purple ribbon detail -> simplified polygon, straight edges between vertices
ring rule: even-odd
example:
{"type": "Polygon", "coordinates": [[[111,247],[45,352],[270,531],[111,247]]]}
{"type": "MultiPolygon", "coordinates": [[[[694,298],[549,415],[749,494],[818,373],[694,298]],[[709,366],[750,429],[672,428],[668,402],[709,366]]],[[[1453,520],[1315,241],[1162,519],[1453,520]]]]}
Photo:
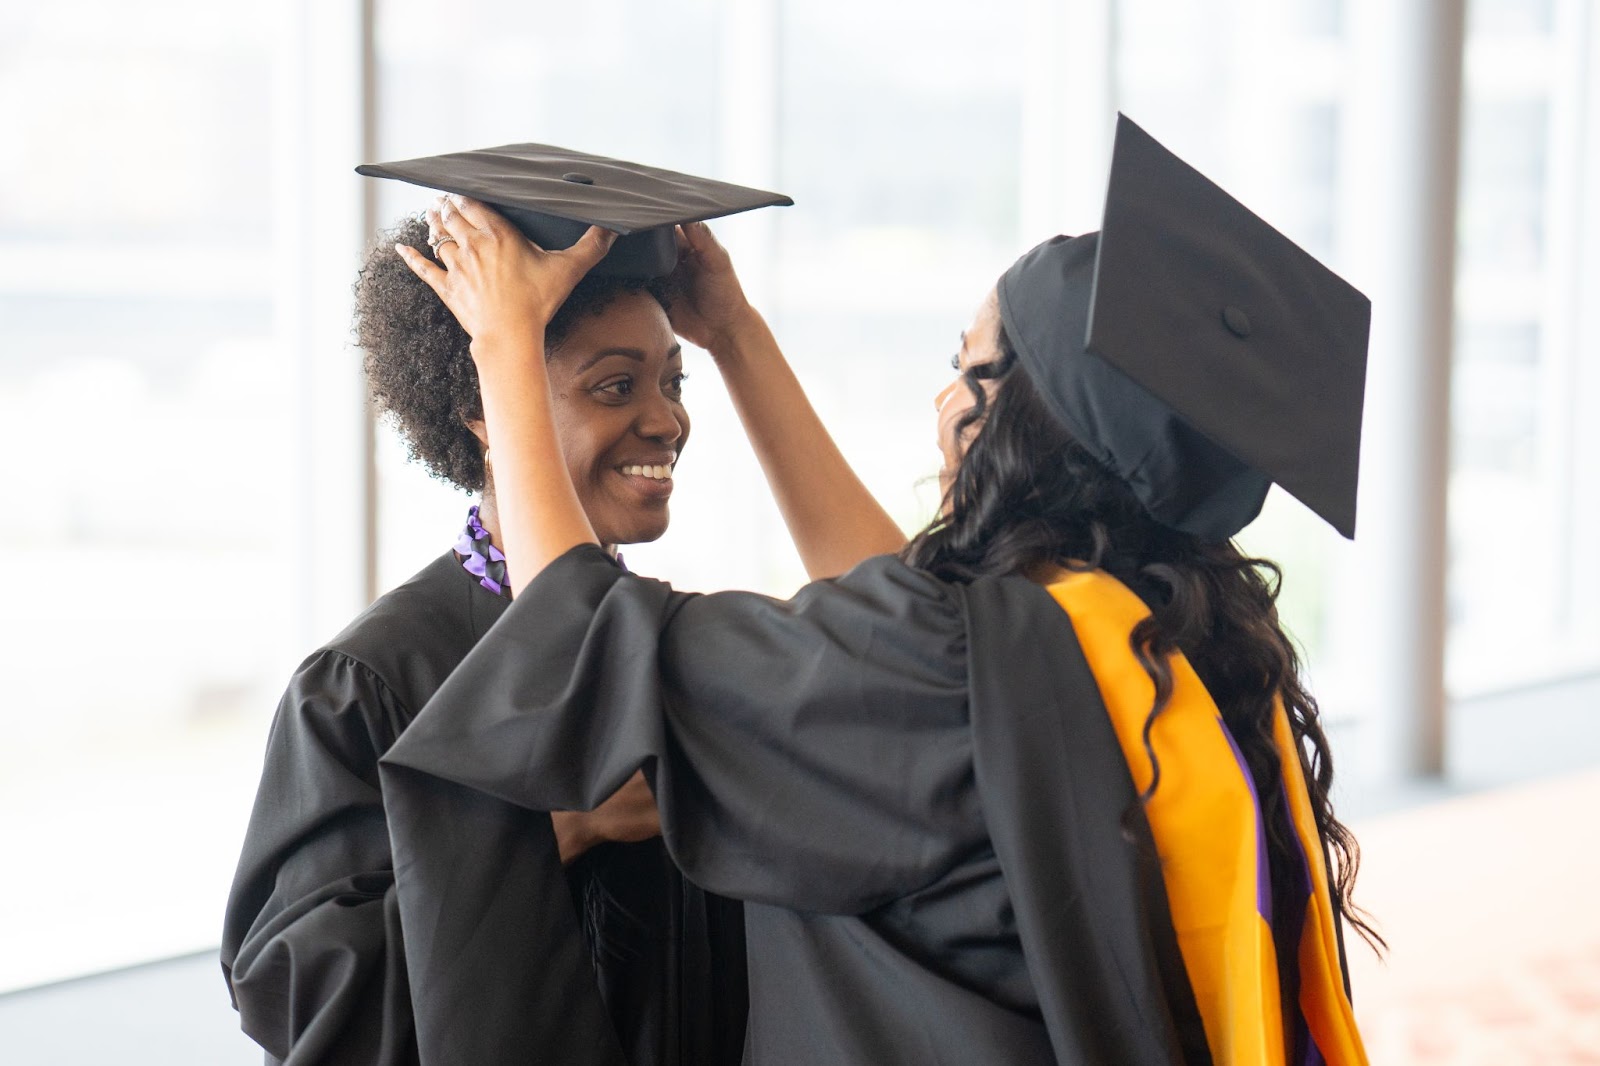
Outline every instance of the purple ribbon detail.
{"type": "MultiPolygon", "coordinates": [[[[1250,792],[1256,828],[1257,907],[1270,929],[1279,930],[1273,921],[1274,904],[1265,825],[1265,816],[1254,777],[1226,723],[1219,718],[1218,723],[1226,738],[1250,792]]],[[[1291,898],[1282,902],[1288,909],[1285,917],[1291,923],[1294,935],[1290,943],[1280,945],[1280,958],[1288,965],[1297,965],[1299,943],[1305,934],[1306,914],[1312,891],[1312,882],[1308,856],[1290,817],[1288,838],[1293,842],[1296,875],[1291,886],[1291,898]]],[[[1325,1060],[1310,1032],[1304,1013],[1296,1003],[1292,1017],[1284,1019],[1293,1032],[1292,1048],[1304,1050],[1303,1066],[1325,1066],[1325,1060]]],[[[1291,810],[1286,784],[1280,783],[1285,813],[1291,810]]]]}
{"type": "Polygon", "coordinates": [[[453,548],[467,573],[479,579],[479,584],[492,593],[509,598],[510,594],[505,555],[493,544],[489,534],[480,521],[478,504],[469,509],[468,520],[453,548]]]}
{"type": "MultiPolygon", "coordinates": [[[[1292,898],[1289,902],[1294,922],[1294,957],[1298,957],[1298,947],[1305,934],[1306,917],[1313,887],[1309,861],[1299,834],[1295,829],[1291,816],[1288,835],[1294,846],[1295,870],[1298,875],[1294,880],[1292,898]]],[[[1325,1060],[1309,1030],[1309,1026],[1302,1010],[1297,1010],[1293,1020],[1297,1045],[1305,1048],[1304,1066],[1325,1066],[1325,1060]]],[[[1292,810],[1285,783],[1282,787],[1283,807],[1286,812],[1292,810]]],[[[1285,774],[1291,771],[1285,768],[1285,774]]]]}
{"type": "Polygon", "coordinates": [[[1255,863],[1257,879],[1257,899],[1258,911],[1270,927],[1272,923],[1273,908],[1272,891],[1263,811],[1260,803],[1254,778],[1242,753],[1225,722],[1219,717],[1217,721],[1225,737],[1240,769],[1241,775],[1249,788],[1256,833],[1255,863]]]}

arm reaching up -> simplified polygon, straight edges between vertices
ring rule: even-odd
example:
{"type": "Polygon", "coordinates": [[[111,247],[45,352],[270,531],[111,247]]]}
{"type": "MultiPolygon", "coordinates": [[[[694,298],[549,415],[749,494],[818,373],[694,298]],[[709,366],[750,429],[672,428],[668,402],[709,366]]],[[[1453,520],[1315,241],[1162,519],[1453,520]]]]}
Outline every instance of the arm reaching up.
{"type": "Polygon", "coordinates": [[[438,244],[442,269],[412,248],[397,244],[396,250],[412,270],[433,289],[471,339],[471,355],[477,369],[489,448],[495,458],[498,505],[505,554],[518,561],[511,578],[514,595],[554,559],[576,545],[599,543],[567,471],[557,433],[545,361],[544,333],[551,319],[579,281],[607,253],[616,235],[593,226],[569,249],[552,252],[542,250],[486,204],[464,197],[443,197],[429,214],[430,229],[445,234],[438,244]]]}
{"type": "Polygon", "coordinates": [[[746,299],[728,255],[704,223],[693,223],[679,228],[680,261],[673,277],[676,294],[668,314],[678,335],[710,352],[722,375],[810,579],[838,576],[868,557],[900,551],[907,538],[854,473],[810,403],[765,321],[746,299]]]}

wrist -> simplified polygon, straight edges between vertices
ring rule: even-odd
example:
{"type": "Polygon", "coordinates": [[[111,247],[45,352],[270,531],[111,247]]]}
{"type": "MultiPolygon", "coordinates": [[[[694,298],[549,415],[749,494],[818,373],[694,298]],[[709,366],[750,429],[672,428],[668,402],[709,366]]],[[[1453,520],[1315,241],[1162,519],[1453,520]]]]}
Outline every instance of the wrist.
{"type": "Polygon", "coordinates": [[[542,372],[544,351],[542,328],[535,329],[523,327],[483,331],[470,338],[469,353],[481,375],[499,368],[522,368],[534,366],[542,372]]]}
{"type": "Polygon", "coordinates": [[[552,824],[557,839],[560,861],[566,866],[593,847],[599,841],[589,824],[590,816],[587,812],[558,811],[551,814],[552,824]]]}
{"type": "Polygon", "coordinates": [[[719,367],[734,364],[747,357],[770,337],[770,329],[762,316],[752,305],[746,304],[743,309],[729,318],[719,331],[711,337],[707,350],[719,367]]]}

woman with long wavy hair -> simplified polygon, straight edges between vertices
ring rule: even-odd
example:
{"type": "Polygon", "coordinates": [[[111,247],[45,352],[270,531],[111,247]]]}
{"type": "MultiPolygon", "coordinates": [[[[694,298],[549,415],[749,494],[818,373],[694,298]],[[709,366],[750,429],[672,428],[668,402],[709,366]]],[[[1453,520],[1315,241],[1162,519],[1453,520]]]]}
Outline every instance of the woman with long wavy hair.
{"type": "MultiPolygon", "coordinates": [[[[384,761],[385,786],[417,798],[461,788],[515,808],[588,808],[645,768],[669,850],[691,881],[745,903],[751,1003],[746,1063],[1365,1063],[1346,984],[1341,923],[1371,934],[1351,902],[1356,846],[1329,806],[1329,746],[1274,606],[1279,572],[1232,545],[1276,481],[1349,535],[1351,531],[1368,306],[1365,299],[1123,119],[1102,233],[1045,241],[1009,268],[963,335],[956,378],[938,398],[944,506],[933,522],[896,553],[878,555],[889,520],[855,483],[815,496],[802,486],[806,455],[752,409],[741,412],[815,582],[786,601],[736,591],[696,596],[620,572],[594,545],[563,481],[538,359],[506,342],[508,321],[547,305],[582,269],[517,241],[496,214],[471,200],[446,203],[443,221],[461,245],[444,269],[413,263],[473,335],[491,444],[516,505],[502,504],[504,534],[530,566],[504,619],[466,659],[384,761]]],[[[699,337],[725,374],[787,372],[760,319],[743,302],[725,255],[702,227],[684,227],[685,260],[702,273],[699,337]]]]}

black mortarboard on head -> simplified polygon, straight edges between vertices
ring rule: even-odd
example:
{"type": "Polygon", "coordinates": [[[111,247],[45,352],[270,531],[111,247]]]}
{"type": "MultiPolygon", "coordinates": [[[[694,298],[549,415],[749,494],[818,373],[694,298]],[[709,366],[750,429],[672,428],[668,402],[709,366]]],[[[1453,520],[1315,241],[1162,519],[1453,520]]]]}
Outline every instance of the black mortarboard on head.
{"type": "Polygon", "coordinates": [[[1006,334],[1055,415],[1076,439],[1126,481],[1155,520],[1208,541],[1227,540],[1255,518],[1273,481],[1299,499],[1346,537],[1353,537],[1370,300],[1120,115],[1101,233],[1050,239],[1024,255],[999,279],[998,296],[1006,334]]]}
{"type": "Polygon", "coordinates": [[[358,174],[399,180],[428,188],[472,197],[493,206],[543,249],[556,250],[572,246],[592,224],[621,235],[591,274],[652,279],[671,272],[678,257],[673,226],[793,202],[785,195],[541,144],[513,144],[492,148],[357,167],[358,174]]]}

